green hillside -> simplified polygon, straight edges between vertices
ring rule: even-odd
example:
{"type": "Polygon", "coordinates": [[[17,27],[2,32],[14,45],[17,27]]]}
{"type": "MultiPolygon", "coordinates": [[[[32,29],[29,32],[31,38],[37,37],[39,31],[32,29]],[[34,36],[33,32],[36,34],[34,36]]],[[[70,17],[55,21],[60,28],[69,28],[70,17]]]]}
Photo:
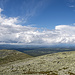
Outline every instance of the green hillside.
{"type": "Polygon", "coordinates": [[[8,61],[9,62],[8,58],[9,59],[11,59],[9,60],[13,59],[11,60],[15,62],[11,62],[6,64],[2,64],[0,66],[0,75],[75,75],[75,51],[62,52],[50,54],[45,55],[41,56],[34,57],[30,58],[32,56],[28,57],[30,56],[26,54],[25,53],[26,57],[21,55],[23,54],[23,53],[16,51],[12,50],[12,53],[10,50],[8,51],[9,50],[5,50],[4,53],[2,51],[3,55],[2,53],[3,56],[2,57],[3,60],[1,61],[4,63],[4,61],[8,61]],[[3,54],[6,52],[5,51],[8,53],[8,55],[6,54],[7,55],[3,54]],[[18,60],[19,61],[14,61],[14,60],[18,60]],[[19,59],[24,58],[21,60],[19,59]],[[28,59],[25,59],[26,58],[28,59]]]}
{"type": "Polygon", "coordinates": [[[20,60],[28,58],[31,58],[32,56],[26,54],[15,50],[0,50],[0,65],[3,64],[10,62],[17,61],[15,60],[20,60]]]}

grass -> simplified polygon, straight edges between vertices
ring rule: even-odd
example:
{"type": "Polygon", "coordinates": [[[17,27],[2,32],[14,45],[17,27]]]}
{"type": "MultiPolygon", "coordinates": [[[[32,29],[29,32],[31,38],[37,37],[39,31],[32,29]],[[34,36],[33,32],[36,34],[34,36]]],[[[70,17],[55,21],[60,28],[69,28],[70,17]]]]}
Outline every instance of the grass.
{"type": "MultiPolygon", "coordinates": [[[[32,56],[26,54],[18,51],[13,50],[15,51],[13,51],[11,50],[13,52],[9,53],[10,50],[7,50],[6,51],[4,50],[5,55],[7,52],[7,56],[3,58],[1,56],[0,61],[0,65],[3,64],[7,64],[5,63],[12,62],[18,60],[20,60],[32,57],[32,56]],[[6,52],[6,53],[5,54],[5,52],[6,52]]],[[[0,52],[1,52],[1,51],[0,50],[0,52]]]]}

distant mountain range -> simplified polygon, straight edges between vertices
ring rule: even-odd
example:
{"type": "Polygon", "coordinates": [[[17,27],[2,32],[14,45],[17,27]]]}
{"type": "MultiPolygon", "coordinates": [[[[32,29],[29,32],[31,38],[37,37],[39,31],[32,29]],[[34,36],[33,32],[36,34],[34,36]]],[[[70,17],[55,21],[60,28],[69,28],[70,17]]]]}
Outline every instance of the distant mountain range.
{"type": "Polygon", "coordinates": [[[1,44],[0,47],[0,49],[11,49],[24,48],[31,48],[29,49],[34,48],[75,48],[75,44],[60,44],[48,45],[15,45],[5,44],[1,44]]]}

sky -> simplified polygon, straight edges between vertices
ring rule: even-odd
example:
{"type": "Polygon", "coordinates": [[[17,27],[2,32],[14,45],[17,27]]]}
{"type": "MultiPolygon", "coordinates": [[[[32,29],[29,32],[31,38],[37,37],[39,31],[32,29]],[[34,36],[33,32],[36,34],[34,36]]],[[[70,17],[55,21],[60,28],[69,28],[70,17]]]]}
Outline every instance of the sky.
{"type": "Polygon", "coordinates": [[[63,44],[61,43],[70,44],[75,44],[75,0],[0,0],[0,44],[17,44],[34,45],[46,45],[63,44]]]}

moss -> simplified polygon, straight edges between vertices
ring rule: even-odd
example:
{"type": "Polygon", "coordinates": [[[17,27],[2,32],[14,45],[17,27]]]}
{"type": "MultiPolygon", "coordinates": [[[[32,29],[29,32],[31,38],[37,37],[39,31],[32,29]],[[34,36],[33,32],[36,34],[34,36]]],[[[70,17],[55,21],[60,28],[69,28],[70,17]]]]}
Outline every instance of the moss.
{"type": "Polygon", "coordinates": [[[58,61],[53,61],[53,63],[56,63],[58,61]]]}
{"type": "Polygon", "coordinates": [[[33,72],[29,70],[28,72],[23,72],[23,74],[38,74],[36,73],[41,74],[53,75],[58,75],[58,72],[56,71],[45,71],[37,72],[33,72]]]}
{"type": "Polygon", "coordinates": [[[68,73],[68,74],[73,75],[75,75],[75,73],[69,72],[68,73]]]}
{"type": "Polygon", "coordinates": [[[10,72],[16,72],[18,70],[13,70],[10,72]]]}
{"type": "Polygon", "coordinates": [[[63,70],[70,68],[68,67],[64,67],[61,69],[65,69],[63,70]]]}
{"type": "Polygon", "coordinates": [[[58,71],[62,70],[63,69],[58,69],[58,71]]]}

